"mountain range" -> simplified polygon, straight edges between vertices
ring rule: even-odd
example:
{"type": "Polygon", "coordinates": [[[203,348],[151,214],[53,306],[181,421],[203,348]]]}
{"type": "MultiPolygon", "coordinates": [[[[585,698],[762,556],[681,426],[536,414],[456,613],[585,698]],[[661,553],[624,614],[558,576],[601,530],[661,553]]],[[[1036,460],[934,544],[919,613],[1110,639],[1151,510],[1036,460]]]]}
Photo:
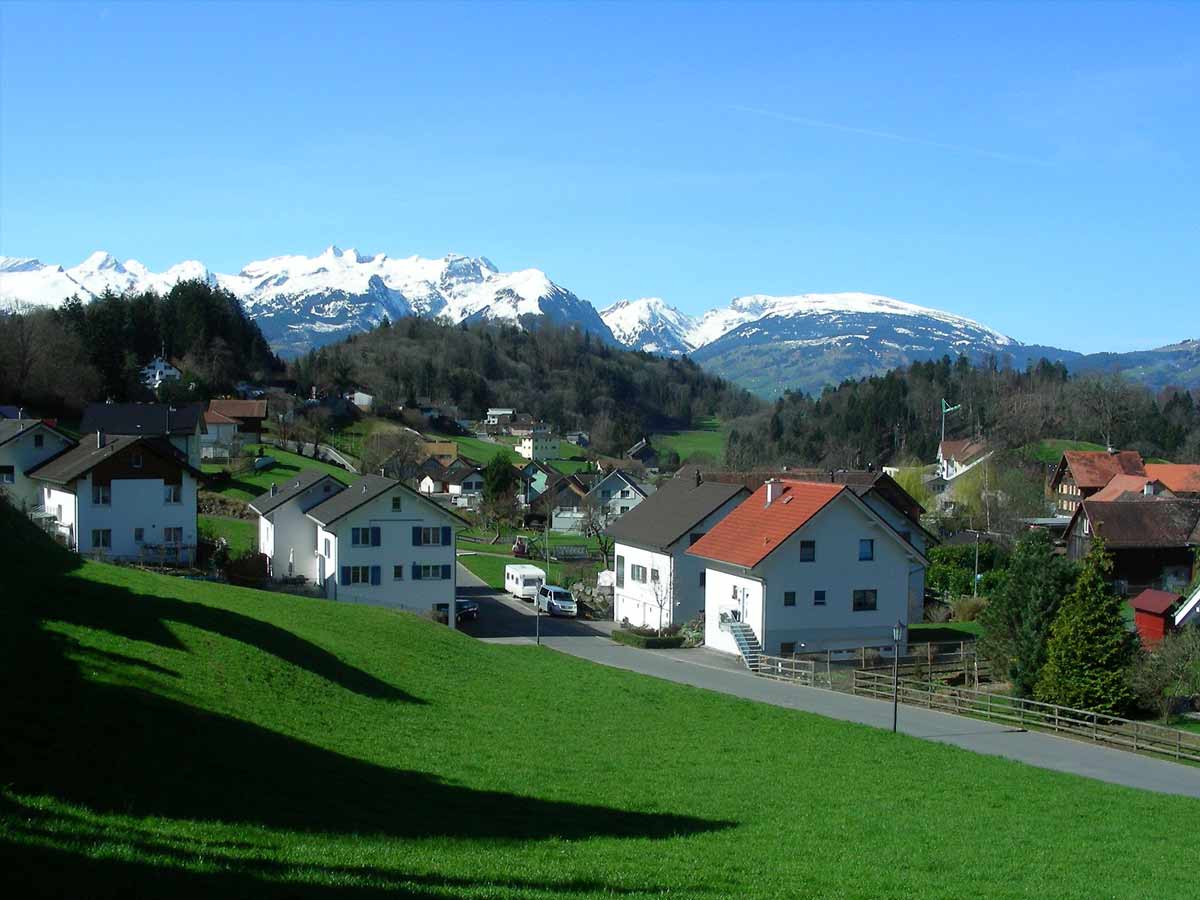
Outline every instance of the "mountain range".
{"type": "Polygon", "coordinates": [[[1087,354],[1051,347],[1028,345],[964,317],[883,296],[849,292],[787,296],[747,295],[694,318],[658,298],[619,300],[600,311],[535,268],[503,273],[485,257],[397,258],[331,246],[316,256],[288,255],[250,262],[235,274],[218,273],[191,259],[156,274],[135,259],[122,262],[100,250],[70,269],[29,258],[0,257],[0,302],[58,306],[73,294],[86,301],[110,291],[167,291],[179,280],[199,279],[235,293],[276,351],[290,356],[403,316],[439,317],[453,322],[507,322],[527,327],[543,320],[576,325],[611,343],[655,354],[690,357],[708,369],[769,398],[787,390],[818,391],[827,384],[865,376],[923,359],[963,355],[977,361],[993,355],[1020,368],[1043,357],[1063,362],[1073,371],[1119,371],[1154,388],[1170,384],[1200,388],[1200,341],[1192,340],[1146,352],[1087,354]]]}

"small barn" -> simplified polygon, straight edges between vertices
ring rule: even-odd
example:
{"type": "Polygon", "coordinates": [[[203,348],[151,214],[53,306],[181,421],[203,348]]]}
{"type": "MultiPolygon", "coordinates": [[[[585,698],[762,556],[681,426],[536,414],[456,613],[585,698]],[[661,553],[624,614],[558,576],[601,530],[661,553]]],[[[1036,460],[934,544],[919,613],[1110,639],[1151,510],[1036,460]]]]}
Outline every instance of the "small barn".
{"type": "Polygon", "coordinates": [[[1172,628],[1172,611],[1182,598],[1177,594],[1154,589],[1146,589],[1139,594],[1130,602],[1134,612],[1135,625],[1143,645],[1150,648],[1158,644],[1172,628]]]}

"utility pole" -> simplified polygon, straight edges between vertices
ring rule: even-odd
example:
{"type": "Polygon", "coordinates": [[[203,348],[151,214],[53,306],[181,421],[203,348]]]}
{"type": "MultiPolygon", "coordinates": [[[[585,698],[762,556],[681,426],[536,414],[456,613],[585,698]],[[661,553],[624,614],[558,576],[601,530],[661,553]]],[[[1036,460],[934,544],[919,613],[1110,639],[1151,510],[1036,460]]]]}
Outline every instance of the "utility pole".
{"type": "Polygon", "coordinates": [[[941,402],[941,441],[945,442],[945,424],[947,414],[954,412],[961,409],[961,404],[950,406],[944,397],[941,402]]]}

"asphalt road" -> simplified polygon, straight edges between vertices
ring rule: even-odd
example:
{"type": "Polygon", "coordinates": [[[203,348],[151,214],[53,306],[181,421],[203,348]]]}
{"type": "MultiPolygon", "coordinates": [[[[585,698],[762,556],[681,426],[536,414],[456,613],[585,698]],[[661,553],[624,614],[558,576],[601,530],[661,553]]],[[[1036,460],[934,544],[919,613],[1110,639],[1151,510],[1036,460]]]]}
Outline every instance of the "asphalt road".
{"type": "MultiPolygon", "coordinates": [[[[892,704],[829,690],[801,687],[753,676],[735,659],[708,649],[644,651],[615,643],[608,638],[614,623],[541,617],[543,645],[592,662],[752,700],[880,728],[891,728],[892,704]]],[[[905,734],[1044,768],[1151,791],[1200,798],[1200,768],[1034,731],[902,705],[899,709],[899,730],[905,734]]],[[[533,605],[494,592],[460,565],[458,572],[459,594],[480,601],[480,621],[464,623],[462,630],[483,640],[499,643],[534,643],[533,605]]]]}

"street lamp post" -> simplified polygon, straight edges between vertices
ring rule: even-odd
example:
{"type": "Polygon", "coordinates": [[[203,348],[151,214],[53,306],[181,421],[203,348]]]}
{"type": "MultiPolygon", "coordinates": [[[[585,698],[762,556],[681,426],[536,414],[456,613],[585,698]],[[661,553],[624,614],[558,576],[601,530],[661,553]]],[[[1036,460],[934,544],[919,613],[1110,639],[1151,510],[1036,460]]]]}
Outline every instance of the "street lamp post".
{"type": "Polygon", "coordinates": [[[896,624],[893,626],[892,633],[894,645],[893,662],[893,723],[892,730],[894,734],[897,730],[898,700],[898,670],[899,648],[904,632],[904,626],[903,622],[898,620],[896,624]]]}

